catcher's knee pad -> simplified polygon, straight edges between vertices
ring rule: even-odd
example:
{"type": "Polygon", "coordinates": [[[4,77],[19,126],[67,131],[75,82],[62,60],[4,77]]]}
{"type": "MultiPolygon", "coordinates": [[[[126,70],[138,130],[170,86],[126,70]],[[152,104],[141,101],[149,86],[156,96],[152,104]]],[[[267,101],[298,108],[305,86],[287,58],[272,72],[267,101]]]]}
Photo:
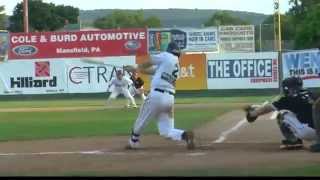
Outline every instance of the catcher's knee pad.
{"type": "Polygon", "coordinates": [[[279,112],[278,111],[277,117],[276,117],[278,125],[281,126],[281,123],[282,125],[284,118],[284,114],[286,113],[282,112],[283,113],[279,112]]]}
{"type": "Polygon", "coordinates": [[[290,128],[290,125],[284,122],[280,125],[280,130],[282,134],[285,138],[285,139],[290,141],[293,142],[297,141],[298,140],[298,136],[297,138],[296,136],[290,128]]]}
{"type": "Polygon", "coordinates": [[[285,115],[290,113],[290,111],[286,110],[283,110],[279,111],[276,118],[279,126],[282,124],[285,119],[285,115]]]}

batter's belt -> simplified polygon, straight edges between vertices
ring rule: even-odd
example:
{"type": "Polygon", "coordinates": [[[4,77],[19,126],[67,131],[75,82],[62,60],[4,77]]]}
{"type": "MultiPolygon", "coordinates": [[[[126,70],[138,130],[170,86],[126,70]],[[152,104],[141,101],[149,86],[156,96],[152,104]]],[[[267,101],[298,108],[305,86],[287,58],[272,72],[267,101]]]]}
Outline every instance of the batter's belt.
{"type": "Polygon", "coordinates": [[[176,94],[172,92],[167,90],[156,88],[153,90],[156,91],[163,93],[167,93],[171,95],[172,95],[176,94]]]}

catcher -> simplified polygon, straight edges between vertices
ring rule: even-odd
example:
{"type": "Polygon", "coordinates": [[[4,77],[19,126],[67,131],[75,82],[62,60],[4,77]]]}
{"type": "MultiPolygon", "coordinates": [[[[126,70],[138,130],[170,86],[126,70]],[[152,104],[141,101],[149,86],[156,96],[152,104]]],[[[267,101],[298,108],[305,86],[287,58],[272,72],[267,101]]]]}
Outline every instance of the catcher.
{"type": "Polygon", "coordinates": [[[253,122],[261,115],[269,113],[273,111],[278,111],[277,121],[284,139],[279,149],[299,149],[303,148],[303,140],[309,141],[313,141],[317,140],[317,136],[314,123],[313,112],[313,104],[315,103],[316,97],[311,91],[303,89],[303,80],[299,77],[291,77],[286,79],[282,83],[282,89],[283,93],[282,97],[278,100],[268,104],[259,106],[254,106],[252,105],[245,108],[247,121],[251,123],[253,122]]]}

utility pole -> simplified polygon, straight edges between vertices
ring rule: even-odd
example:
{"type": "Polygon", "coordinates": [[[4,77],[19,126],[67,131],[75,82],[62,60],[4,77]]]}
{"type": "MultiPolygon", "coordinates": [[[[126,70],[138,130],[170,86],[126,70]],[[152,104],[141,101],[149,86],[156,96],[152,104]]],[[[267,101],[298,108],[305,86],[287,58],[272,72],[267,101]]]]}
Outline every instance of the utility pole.
{"type": "Polygon", "coordinates": [[[29,12],[28,7],[28,0],[23,0],[23,10],[24,18],[23,16],[24,22],[24,31],[25,33],[29,33],[29,15],[27,14],[29,14],[28,10],[29,12]]]}
{"type": "Polygon", "coordinates": [[[282,45],[281,40],[282,42],[281,31],[281,19],[280,6],[279,1],[281,0],[274,0],[274,26],[275,42],[275,47],[277,47],[277,49],[280,53],[282,50],[282,45]]]}
{"type": "Polygon", "coordinates": [[[260,53],[262,50],[262,24],[260,24],[259,27],[259,41],[260,49],[260,53]]]}
{"type": "Polygon", "coordinates": [[[283,67],[282,59],[282,55],[281,30],[281,21],[280,6],[279,1],[281,0],[274,0],[274,25],[275,41],[275,45],[277,45],[278,57],[279,81],[279,90],[281,94],[282,92],[282,87],[281,89],[282,84],[281,83],[283,79],[283,71],[282,67],[283,67]]]}

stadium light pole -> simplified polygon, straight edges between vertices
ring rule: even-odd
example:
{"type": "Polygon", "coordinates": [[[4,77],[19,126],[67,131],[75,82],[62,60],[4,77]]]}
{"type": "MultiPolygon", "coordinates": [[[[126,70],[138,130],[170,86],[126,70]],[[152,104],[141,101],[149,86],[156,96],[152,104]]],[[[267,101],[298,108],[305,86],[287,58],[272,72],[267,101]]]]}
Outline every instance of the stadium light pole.
{"type": "Polygon", "coordinates": [[[274,0],[274,20],[275,28],[274,26],[275,33],[275,37],[278,37],[274,40],[277,42],[278,51],[281,52],[282,50],[282,45],[281,40],[282,42],[281,38],[282,40],[281,33],[281,18],[280,7],[280,3],[279,1],[281,0],[274,0]]]}
{"type": "Polygon", "coordinates": [[[262,50],[262,24],[259,24],[259,39],[260,53],[262,50]]]}
{"type": "Polygon", "coordinates": [[[28,0],[23,0],[23,6],[24,18],[23,16],[24,20],[24,32],[27,33],[29,32],[29,14],[28,10],[29,12],[28,5],[28,0]]]}
{"type": "Polygon", "coordinates": [[[274,26],[275,34],[278,33],[278,39],[276,39],[274,40],[278,42],[278,58],[279,72],[278,70],[279,76],[279,88],[280,94],[283,93],[283,89],[281,87],[281,83],[283,80],[283,73],[282,66],[283,68],[282,57],[282,53],[281,36],[281,22],[280,5],[280,0],[274,0],[274,26]],[[276,30],[276,25],[278,29],[276,30]]]}

